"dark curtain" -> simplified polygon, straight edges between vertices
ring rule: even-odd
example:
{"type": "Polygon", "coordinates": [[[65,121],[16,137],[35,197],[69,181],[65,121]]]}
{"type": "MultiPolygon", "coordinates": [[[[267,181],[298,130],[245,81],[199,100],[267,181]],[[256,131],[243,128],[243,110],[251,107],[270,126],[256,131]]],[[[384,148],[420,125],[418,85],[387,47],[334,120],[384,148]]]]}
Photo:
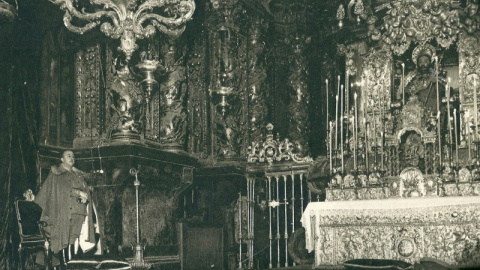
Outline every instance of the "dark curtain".
{"type": "Polygon", "coordinates": [[[38,115],[38,99],[39,87],[37,73],[39,64],[38,49],[40,44],[38,35],[33,30],[34,25],[29,24],[17,19],[11,25],[0,25],[0,144],[0,269],[16,269],[18,266],[16,218],[13,203],[16,198],[21,198],[24,191],[31,188],[35,194],[37,183],[38,153],[37,149],[38,115]]]}

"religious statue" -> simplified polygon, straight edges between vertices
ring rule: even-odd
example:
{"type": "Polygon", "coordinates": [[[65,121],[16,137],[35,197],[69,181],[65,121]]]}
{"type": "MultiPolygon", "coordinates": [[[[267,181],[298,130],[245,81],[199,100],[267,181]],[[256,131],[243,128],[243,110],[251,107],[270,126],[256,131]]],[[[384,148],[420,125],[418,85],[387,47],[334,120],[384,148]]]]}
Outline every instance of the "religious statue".
{"type": "MultiPolygon", "coordinates": [[[[402,93],[403,87],[400,87],[397,92],[397,98],[401,100],[401,95],[404,94],[406,103],[419,102],[425,113],[421,117],[432,115],[436,115],[438,110],[437,105],[442,105],[437,102],[437,91],[436,87],[437,77],[435,67],[432,66],[432,62],[436,59],[436,49],[430,44],[418,45],[413,51],[412,55],[412,59],[417,69],[408,74],[405,79],[405,85],[404,89],[405,93],[402,93]]],[[[444,97],[444,81],[442,78],[438,77],[440,86],[443,86],[443,87],[439,87],[440,97],[444,97]]]]}

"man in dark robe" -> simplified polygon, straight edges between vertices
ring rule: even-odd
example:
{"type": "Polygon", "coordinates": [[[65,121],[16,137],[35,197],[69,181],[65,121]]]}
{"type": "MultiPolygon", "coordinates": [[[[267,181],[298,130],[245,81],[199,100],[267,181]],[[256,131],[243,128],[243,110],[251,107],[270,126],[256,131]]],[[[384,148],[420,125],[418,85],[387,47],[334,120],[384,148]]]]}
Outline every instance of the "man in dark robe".
{"type": "Polygon", "coordinates": [[[42,207],[43,211],[40,219],[47,224],[45,231],[49,239],[51,252],[53,253],[52,264],[54,266],[60,263],[59,258],[63,249],[72,246],[80,235],[83,223],[88,221],[88,232],[86,241],[95,244],[95,234],[92,216],[93,212],[89,188],[84,179],[85,173],[74,167],[75,157],[71,150],[64,151],[61,159],[62,163],[58,166],[52,166],[49,175],[43,184],[35,199],[36,203],[42,207]]]}

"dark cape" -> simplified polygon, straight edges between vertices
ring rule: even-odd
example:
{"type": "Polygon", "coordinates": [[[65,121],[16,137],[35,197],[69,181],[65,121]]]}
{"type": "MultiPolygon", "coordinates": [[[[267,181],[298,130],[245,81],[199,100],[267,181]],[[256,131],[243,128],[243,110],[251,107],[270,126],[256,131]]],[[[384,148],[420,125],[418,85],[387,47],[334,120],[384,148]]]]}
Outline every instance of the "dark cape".
{"type": "Polygon", "coordinates": [[[43,211],[41,216],[41,220],[47,223],[45,230],[50,239],[50,245],[52,252],[57,253],[70,244],[74,244],[75,239],[79,237],[83,221],[88,214],[88,236],[87,241],[91,243],[95,243],[95,234],[93,222],[93,210],[90,193],[84,179],[85,173],[75,168],[70,171],[61,166],[52,166],[49,174],[42,186],[35,199],[35,202],[42,207],[43,211]],[[76,190],[80,190],[89,194],[89,204],[83,204],[78,201],[79,196],[73,192],[76,190]],[[73,224],[75,221],[81,224],[73,224]]]}

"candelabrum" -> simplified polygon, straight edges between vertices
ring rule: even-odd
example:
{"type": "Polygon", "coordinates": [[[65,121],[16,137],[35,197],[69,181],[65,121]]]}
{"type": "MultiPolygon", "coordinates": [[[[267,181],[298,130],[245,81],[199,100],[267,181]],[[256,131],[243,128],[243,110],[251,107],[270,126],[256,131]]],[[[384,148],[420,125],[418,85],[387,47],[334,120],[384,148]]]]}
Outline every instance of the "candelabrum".
{"type": "Polygon", "coordinates": [[[51,2],[60,6],[65,12],[63,20],[66,27],[71,31],[79,34],[83,34],[101,24],[100,31],[110,38],[116,39],[120,39],[119,51],[124,53],[127,62],[131,59],[132,55],[138,48],[136,41],[153,35],[157,30],[170,36],[179,36],[185,29],[186,23],[193,15],[195,8],[195,4],[194,0],[181,0],[159,1],[149,0],[145,1],[129,0],[93,0],[89,1],[69,0],[48,0],[51,2]]]}

